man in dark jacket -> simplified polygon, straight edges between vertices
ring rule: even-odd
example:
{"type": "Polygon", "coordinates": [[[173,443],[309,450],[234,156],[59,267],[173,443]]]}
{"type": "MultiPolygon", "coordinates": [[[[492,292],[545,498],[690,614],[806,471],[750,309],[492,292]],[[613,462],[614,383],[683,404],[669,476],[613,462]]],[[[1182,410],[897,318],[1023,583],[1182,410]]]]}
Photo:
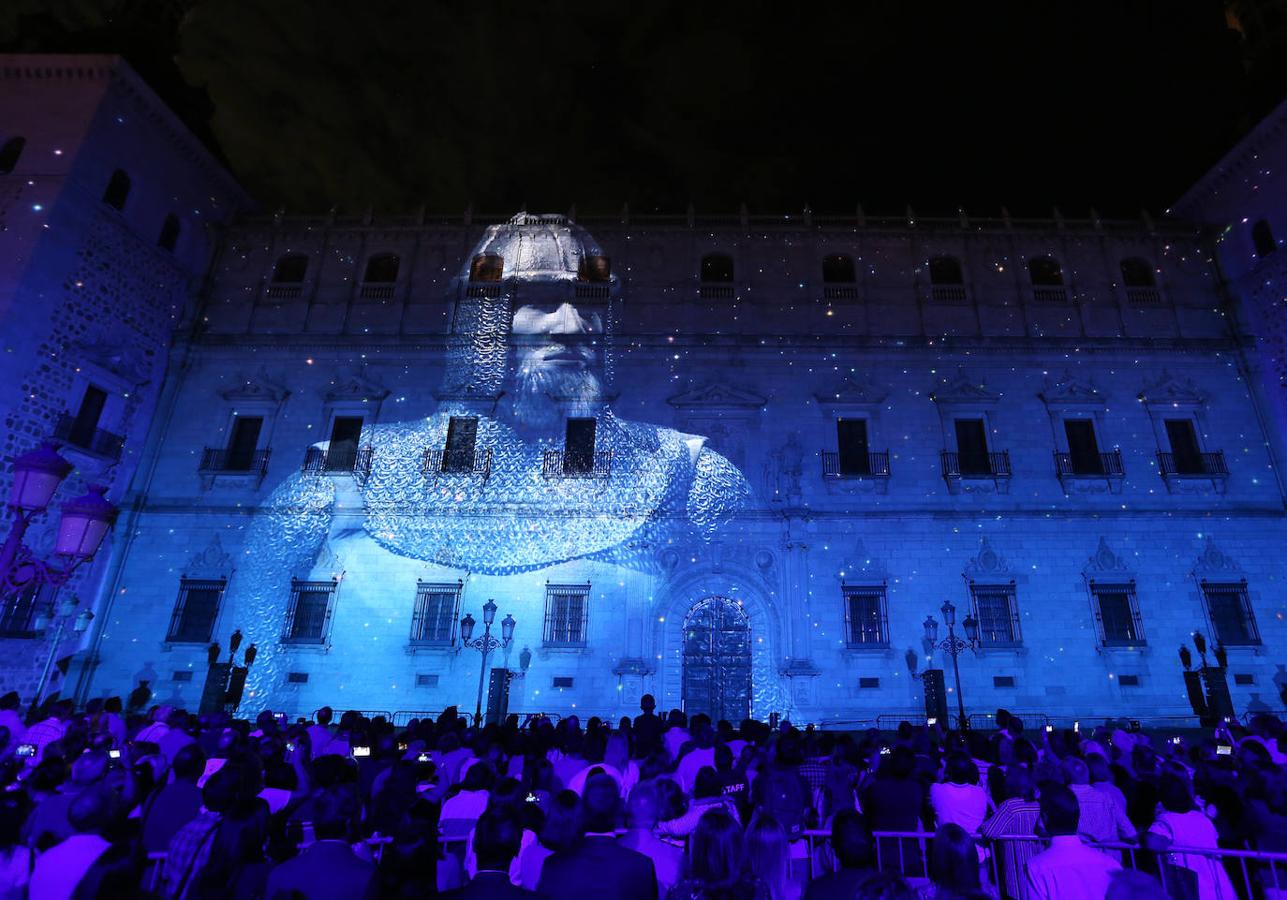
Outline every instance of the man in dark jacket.
{"type": "Polygon", "coordinates": [[[831,837],[831,846],[840,866],[838,870],[813,880],[809,885],[804,900],[852,900],[861,884],[876,873],[869,866],[869,846],[861,818],[852,808],[837,811],[833,819],[831,837]]]}
{"type": "Polygon", "coordinates": [[[295,857],[275,867],[268,876],[266,896],[272,897],[293,892],[310,900],[319,900],[375,897],[376,891],[376,866],[356,855],[348,841],[354,826],[359,808],[356,797],[344,785],[324,789],[318,796],[313,806],[313,828],[317,840],[295,857]]]}
{"type": "Polygon", "coordinates": [[[618,843],[615,834],[620,812],[620,798],[618,786],[610,776],[600,774],[591,776],[586,782],[582,802],[584,837],[575,847],[555,853],[544,862],[537,892],[552,898],[573,897],[591,893],[598,900],[657,900],[658,890],[654,866],[649,858],[618,843]]]}
{"type": "Polygon", "coordinates": [[[478,820],[474,833],[474,847],[478,864],[477,873],[466,886],[443,894],[444,898],[455,900],[517,900],[537,897],[535,893],[513,885],[509,877],[509,868],[520,847],[523,827],[517,815],[512,811],[503,808],[486,812],[478,820]]]}

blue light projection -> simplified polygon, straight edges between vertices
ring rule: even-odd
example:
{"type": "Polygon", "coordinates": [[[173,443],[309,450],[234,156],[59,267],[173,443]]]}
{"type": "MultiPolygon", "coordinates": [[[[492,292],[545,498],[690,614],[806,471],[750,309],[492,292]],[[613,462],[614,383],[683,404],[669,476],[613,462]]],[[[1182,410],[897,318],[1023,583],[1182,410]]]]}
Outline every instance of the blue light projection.
{"type": "MultiPolygon", "coordinates": [[[[421,561],[468,575],[514,576],[575,560],[593,560],[638,573],[655,574],[658,547],[694,554],[750,499],[750,488],[740,471],[698,437],[658,425],[620,419],[613,411],[612,323],[620,284],[592,237],[559,217],[518,215],[508,224],[489,228],[453,284],[455,311],[438,411],[426,419],[366,426],[361,441],[372,451],[370,475],[337,478],[296,474],[278,487],[253,517],[246,543],[248,553],[230,590],[248,639],[263,648],[247,684],[252,697],[270,694],[282,679],[285,654],[278,648],[293,578],[395,579],[407,570],[404,561],[421,561]],[[564,450],[564,427],[568,417],[595,418],[594,454],[610,454],[609,473],[590,477],[548,471],[545,454],[564,450]],[[463,473],[442,472],[431,456],[444,448],[452,416],[477,418],[476,452],[490,454],[490,465],[463,473]],[[470,263],[482,257],[504,259],[502,280],[471,280],[470,263]]],[[[755,680],[762,686],[772,684],[766,654],[755,680]]]]}

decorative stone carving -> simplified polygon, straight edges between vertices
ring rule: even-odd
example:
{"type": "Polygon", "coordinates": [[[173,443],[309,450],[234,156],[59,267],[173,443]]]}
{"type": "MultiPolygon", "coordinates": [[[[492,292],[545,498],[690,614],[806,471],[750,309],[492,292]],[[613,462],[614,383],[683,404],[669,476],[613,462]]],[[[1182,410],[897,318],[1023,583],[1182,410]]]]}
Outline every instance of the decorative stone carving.
{"type": "Polygon", "coordinates": [[[355,373],[345,377],[337,379],[325,393],[324,398],[327,403],[377,402],[383,400],[389,393],[388,389],[366,378],[360,373],[355,373]]]}
{"type": "Polygon", "coordinates": [[[219,534],[216,532],[206,546],[189,559],[183,570],[183,577],[205,579],[228,579],[232,573],[232,558],[224,549],[219,534]]]}
{"type": "Polygon", "coordinates": [[[1195,407],[1205,405],[1208,395],[1201,390],[1191,378],[1179,378],[1164,369],[1159,379],[1151,383],[1146,383],[1138,396],[1140,400],[1149,405],[1195,407]]]}
{"type": "Polygon", "coordinates": [[[1011,570],[1007,562],[992,546],[989,540],[986,536],[980,539],[980,548],[977,554],[969,560],[964,570],[965,577],[972,581],[1008,581],[1012,579],[1011,570]]]}
{"type": "Polygon", "coordinates": [[[275,405],[284,402],[290,394],[289,390],[273,382],[262,368],[256,375],[242,379],[238,385],[220,391],[220,397],[231,403],[256,402],[275,405]]]}
{"type": "Polygon", "coordinates": [[[1097,548],[1083,568],[1083,575],[1090,581],[1104,580],[1121,581],[1133,580],[1134,575],[1132,570],[1124,558],[1115,553],[1108,544],[1105,538],[1101,537],[1097,548]]]}
{"type": "Polygon", "coordinates": [[[1193,576],[1200,581],[1240,581],[1244,579],[1243,568],[1232,558],[1219,549],[1211,536],[1207,536],[1205,543],[1192,571],[1193,576]]]}
{"type": "Polygon", "coordinates": [[[869,411],[883,403],[888,398],[888,391],[881,387],[865,379],[861,380],[847,378],[833,390],[815,393],[814,398],[823,414],[829,418],[843,417],[847,413],[869,411]]]}
{"type": "Polygon", "coordinates": [[[862,539],[858,538],[849,552],[845,555],[839,579],[846,584],[882,583],[888,580],[888,572],[884,561],[871,556],[862,539]]]}
{"type": "Polygon", "coordinates": [[[704,386],[683,392],[668,398],[667,403],[678,410],[735,410],[759,410],[767,403],[766,399],[755,393],[719,383],[711,383],[704,386]]]}
{"type": "Polygon", "coordinates": [[[1059,379],[1047,378],[1043,390],[1039,396],[1047,406],[1052,408],[1083,407],[1102,408],[1107,400],[1091,380],[1074,375],[1067,368],[1059,379]]]}
{"type": "Polygon", "coordinates": [[[930,399],[940,405],[993,405],[1001,399],[1001,395],[991,390],[980,379],[972,378],[962,367],[954,377],[943,379],[938,387],[930,395],[930,399]]]}

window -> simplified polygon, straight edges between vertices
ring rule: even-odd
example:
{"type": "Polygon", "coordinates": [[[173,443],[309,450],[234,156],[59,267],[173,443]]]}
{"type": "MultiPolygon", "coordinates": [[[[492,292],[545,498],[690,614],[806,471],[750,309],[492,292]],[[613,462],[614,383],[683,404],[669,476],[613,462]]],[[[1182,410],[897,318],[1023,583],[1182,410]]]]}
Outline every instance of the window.
{"type": "Polygon", "coordinates": [[[954,419],[957,446],[959,473],[964,476],[987,476],[993,474],[988,449],[985,422],[981,419],[954,419]]]}
{"type": "Polygon", "coordinates": [[[854,261],[850,256],[842,254],[835,254],[824,257],[823,264],[823,283],[854,283],[856,279],[856,273],[854,261]]]}
{"type": "Polygon", "coordinates": [[[878,689],[880,686],[880,678],[873,676],[859,676],[859,689],[878,689]]]}
{"type": "Polygon", "coordinates": [[[1015,586],[1012,582],[1008,584],[985,584],[970,583],[970,589],[979,631],[980,643],[985,646],[1013,646],[1019,644],[1021,639],[1018,618],[1015,586]]]}
{"type": "Polygon", "coordinates": [[[700,280],[704,283],[730,283],[734,281],[734,265],[732,257],[726,254],[717,253],[704,256],[701,261],[700,272],[700,280]]]}
{"type": "Polygon", "coordinates": [[[336,580],[315,582],[301,581],[293,579],[285,631],[282,641],[290,643],[321,643],[325,641],[337,585],[336,580]]]}
{"type": "Polygon", "coordinates": [[[263,418],[258,416],[239,416],[235,418],[226,451],[224,470],[230,471],[250,471],[254,465],[259,436],[263,425],[263,418]]]}
{"type": "Polygon", "coordinates": [[[158,238],[158,246],[170,252],[175,250],[181,230],[180,222],[176,216],[169,214],[165,219],[158,238]]]}
{"type": "Polygon", "coordinates": [[[288,684],[307,684],[309,681],[309,673],[305,672],[288,672],[286,680],[288,684]]]}
{"type": "Polygon", "coordinates": [[[32,622],[40,596],[39,585],[32,584],[19,593],[11,595],[0,610],[0,637],[35,637],[32,622]]]}
{"type": "Polygon", "coordinates": [[[849,648],[885,648],[889,644],[885,585],[859,586],[846,585],[843,589],[846,611],[847,641],[849,648]]]}
{"type": "Polygon", "coordinates": [[[436,688],[439,683],[439,674],[419,673],[416,676],[416,687],[436,688]]]}
{"type": "Polygon", "coordinates": [[[1069,448],[1069,460],[1072,474],[1081,475],[1104,475],[1105,471],[1102,458],[1099,452],[1093,420],[1087,419],[1065,419],[1064,426],[1069,448]]]}
{"type": "Polygon", "coordinates": [[[1092,583],[1090,587],[1094,600],[1096,619],[1098,623],[1101,643],[1105,646],[1139,646],[1145,643],[1142,631],[1134,582],[1120,583],[1092,583]]]}
{"type": "Polygon", "coordinates": [[[122,170],[118,169],[113,172],[102,198],[103,202],[119,211],[124,209],[131,187],[131,178],[122,170]]]}
{"type": "Polygon", "coordinates": [[[935,257],[930,260],[929,265],[931,285],[964,285],[963,273],[960,261],[954,257],[935,257]]]}
{"type": "Polygon", "coordinates": [[[578,275],[579,280],[592,282],[603,283],[609,282],[611,277],[611,265],[610,258],[602,255],[585,256],[580,265],[578,275]]]}
{"type": "Polygon", "coordinates": [[[1257,645],[1261,642],[1253,611],[1250,604],[1246,582],[1234,582],[1218,583],[1202,581],[1201,586],[1212,630],[1217,640],[1231,646],[1242,645],[1257,645]]]}
{"type": "Polygon", "coordinates": [[[1140,676],[1135,674],[1122,674],[1118,676],[1118,682],[1121,687],[1138,687],[1140,684],[1140,676]]]}
{"type": "Polygon", "coordinates": [[[591,418],[569,418],[566,425],[565,448],[563,463],[564,474],[591,474],[594,470],[596,419],[591,418]]]}
{"type": "Polygon", "coordinates": [[[1238,686],[1248,686],[1256,684],[1254,674],[1250,673],[1235,673],[1234,678],[1234,684],[1238,686]]]}
{"type": "Polygon", "coordinates": [[[193,674],[192,670],[173,670],[171,681],[176,682],[191,682],[193,679],[193,674]]]}
{"type": "Polygon", "coordinates": [[[14,170],[25,147],[25,138],[21,136],[15,136],[8,139],[0,148],[0,174],[9,174],[14,170]]]}
{"type": "Polygon", "coordinates": [[[171,643],[205,643],[210,641],[222,596],[226,586],[226,579],[202,580],[183,578],[180,582],[179,594],[172,616],[166,640],[171,643]]]}
{"type": "Polygon", "coordinates": [[[571,689],[574,685],[574,676],[554,676],[552,679],[552,687],[556,689],[571,689]]]}
{"type": "Polygon", "coordinates": [[[454,639],[454,627],[463,583],[430,583],[418,581],[411,633],[411,641],[418,643],[435,643],[448,644],[454,639]]]}
{"type": "Polygon", "coordinates": [[[475,257],[471,263],[469,280],[473,282],[498,282],[502,281],[503,265],[503,257],[495,254],[482,254],[475,257]]]}
{"type": "Polygon", "coordinates": [[[840,475],[871,475],[871,461],[869,450],[867,423],[866,419],[850,419],[842,418],[837,420],[838,458],[840,475]]]}
{"type": "Polygon", "coordinates": [[[397,280],[400,264],[400,258],[394,254],[378,254],[369,258],[363,276],[363,282],[368,284],[381,283],[393,283],[397,280]]]}
{"type": "Polygon", "coordinates": [[[993,680],[994,688],[1014,688],[1016,684],[1015,676],[993,676],[993,680]]]}
{"type": "Polygon", "coordinates": [[[547,584],[545,603],[545,620],[543,640],[547,646],[584,646],[586,642],[586,633],[590,584],[581,585],[547,584]]]}
{"type": "Polygon", "coordinates": [[[1137,257],[1122,260],[1120,266],[1123,284],[1127,288],[1151,288],[1157,285],[1153,268],[1146,260],[1137,257]]]}
{"type": "Polygon", "coordinates": [[[342,472],[354,471],[357,465],[359,446],[364,419],[360,416],[337,416],[332,419],[332,427],[323,465],[323,471],[342,472]]]}
{"type": "Polygon", "coordinates": [[[1060,263],[1049,257],[1036,257],[1027,261],[1031,284],[1035,286],[1042,286],[1055,287],[1064,285],[1060,263]]]}
{"type": "Polygon", "coordinates": [[[1166,419],[1164,423],[1171,449],[1173,467],[1176,474],[1205,474],[1201,450],[1198,443],[1194,422],[1190,419],[1166,419]]]}
{"type": "Polygon", "coordinates": [[[80,405],[67,433],[67,441],[72,445],[83,448],[91,448],[94,444],[94,439],[108,396],[107,392],[93,385],[87,386],[80,405]]]}
{"type": "Polygon", "coordinates": [[[271,280],[277,284],[298,284],[303,282],[308,268],[308,256],[301,254],[286,254],[279,258],[274,267],[271,280]]]}
{"type": "Polygon", "coordinates": [[[1253,224],[1251,233],[1256,255],[1260,257],[1267,257],[1277,249],[1277,243],[1267,219],[1260,219],[1253,224]]]}
{"type": "Polygon", "coordinates": [[[475,462],[477,427],[478,421],[477,417],[467,417],[451,416],[449,422],[446,443],[440,469],[443,473],[469,473],[473,471],[475,462]]]}

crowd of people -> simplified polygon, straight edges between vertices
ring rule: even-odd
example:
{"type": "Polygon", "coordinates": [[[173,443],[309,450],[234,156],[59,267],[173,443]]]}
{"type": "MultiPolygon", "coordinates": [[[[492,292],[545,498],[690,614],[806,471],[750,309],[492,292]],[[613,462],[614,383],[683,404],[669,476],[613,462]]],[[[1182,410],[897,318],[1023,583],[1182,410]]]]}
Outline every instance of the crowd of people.
{"type": "Polygon", "coordinates": [[[118,698],[91,701],[81,712],[59,700],[27,719],[11,693],[0,702],[0,900],[154,896],[168,898],[524,897],[591,897],[639,900],[829,900],[833,898],[1196,898],[1208,900],[1278,896],[1271,854],[1287,850],[1287,728],[1269,715],[1186,739],[1106,725],[1084,730],[1036,727],[1000,710],[995,730],[958,732],[905,722],[893,734],[834,732],[658,713],[646,695],[639,715],[616,722],[538,717],[476,727],[453,710],[403,725],[323,708],[309,721],[263,711],[254,721],[160,707],[128,714],[118,698]],[[1261,851],[1250,863],[1202,852],[1219,848],[1261,851]]]}

